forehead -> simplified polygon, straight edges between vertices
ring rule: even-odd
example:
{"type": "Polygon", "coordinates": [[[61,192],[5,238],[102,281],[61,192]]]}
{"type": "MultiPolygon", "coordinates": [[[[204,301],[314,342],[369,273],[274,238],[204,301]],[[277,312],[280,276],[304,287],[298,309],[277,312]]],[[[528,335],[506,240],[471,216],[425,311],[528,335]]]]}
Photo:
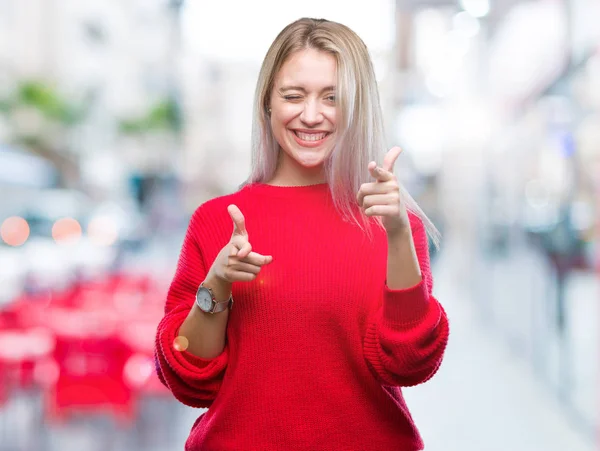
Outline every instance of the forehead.
{"type": "Polygon", "coordinates": [[[298,86],[307,89],[313,88],[318,89],[323,87],[336,85],[336,59],[332,54],[314,49],[306,49],[293,53],[282,66],[275,79],[275,84],[278,88],[284,86],[298,86]]]}

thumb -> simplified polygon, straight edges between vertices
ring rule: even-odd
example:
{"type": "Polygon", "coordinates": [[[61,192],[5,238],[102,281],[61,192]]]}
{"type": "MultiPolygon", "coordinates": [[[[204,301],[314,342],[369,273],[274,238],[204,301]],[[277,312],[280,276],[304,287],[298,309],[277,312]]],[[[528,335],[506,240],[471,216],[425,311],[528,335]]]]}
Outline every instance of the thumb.
{"type": "Polygon", "coordinates": [[[233,235],[241,235],[248,236],[245,226],[245,219],[243,215],[239,209],[236,205],[233,204],[228,206],[228,212],[233,222],[234,226],[233,235]]]}
{"type": "Polygon", "coordinates": [[[397,159],[402,152],[402,148],[395,146],[388,151],[384,158],[383,167],[386,171],[393,173],[394,171],[394,165],[397,159]]]}

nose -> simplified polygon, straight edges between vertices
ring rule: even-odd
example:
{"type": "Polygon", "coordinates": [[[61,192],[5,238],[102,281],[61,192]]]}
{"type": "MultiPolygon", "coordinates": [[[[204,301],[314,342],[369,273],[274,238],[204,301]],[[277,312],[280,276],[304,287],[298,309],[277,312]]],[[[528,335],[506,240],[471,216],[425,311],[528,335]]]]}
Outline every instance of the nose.
{"type": "Polygon", "coordinates": [[[319,102],[314,100],[308,100],[304,103],[304,107],[300,117],[300,120],[308,126],[313,126],[322,122],[324,118],[319,102]]]}

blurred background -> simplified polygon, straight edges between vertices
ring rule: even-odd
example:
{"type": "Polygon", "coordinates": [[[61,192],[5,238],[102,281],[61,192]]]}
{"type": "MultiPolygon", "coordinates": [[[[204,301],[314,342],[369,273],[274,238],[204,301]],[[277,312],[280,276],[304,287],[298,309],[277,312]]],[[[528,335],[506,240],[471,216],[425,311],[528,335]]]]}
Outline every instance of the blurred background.
{"type": "Polygon", "coordinates": [[[600,3],[596,0],[376,0],[353,2],[308,0],[292,5],[273,1],[201,2],[178,0],[0,0],[0,451],[180,450],[199,411],[177,403],[154,375],[153,340],[189,217],[199,203],[234,190],[248,175],[252,101],[260,63],[271,41],[286,24],[302,16],[323,17],[349,25],[362,37],[371,51],[380,85],[390,143],[405,147],[396,172],[444,235],[440,250],[431,249],[437,296],[449,312],[452,332],[446,358],[436,377],[424,385],[404,391],[429,451],[592,450],[598,443],[599,288],[600,98],[600,3]]]}

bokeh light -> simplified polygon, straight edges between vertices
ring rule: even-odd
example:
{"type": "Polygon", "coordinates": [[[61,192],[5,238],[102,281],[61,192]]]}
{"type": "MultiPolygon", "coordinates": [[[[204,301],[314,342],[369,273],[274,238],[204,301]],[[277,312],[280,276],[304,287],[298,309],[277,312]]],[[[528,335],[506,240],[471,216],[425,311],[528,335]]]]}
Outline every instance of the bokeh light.
{"type": "Polygon", "coordinates": [[[489,0],[461,0],[460,3],[464,10],[468,13],[474,17],[479,18],[483,17],[488,15],[490,11],[490,4],[489,0]]]}
{"type": "Polygon", "coordinates": [[[11,246],[20,246],[26,242],[30,233],[30,229],[26,220],[17,216],[13,216],[4,220],[0,228],[0,235],[5,243],[11,246]]]}
{"type": "Polygon", "coordinates": [[[72,218],[62,218],[55,222],[52,228],[52,236],[55,241],[59,244],[64,244],[77,242],[81,238],[82,232],[82,228],[78,221],[72,218]]]}
{"type": "Polygon", "coordinates": [[[189,342],[187,338],[183,336],[179,336],[177,337],[176,337],[173,343],[173,348],[178,351],[181,352],[186,350],[189,346],[189,342]]]}

